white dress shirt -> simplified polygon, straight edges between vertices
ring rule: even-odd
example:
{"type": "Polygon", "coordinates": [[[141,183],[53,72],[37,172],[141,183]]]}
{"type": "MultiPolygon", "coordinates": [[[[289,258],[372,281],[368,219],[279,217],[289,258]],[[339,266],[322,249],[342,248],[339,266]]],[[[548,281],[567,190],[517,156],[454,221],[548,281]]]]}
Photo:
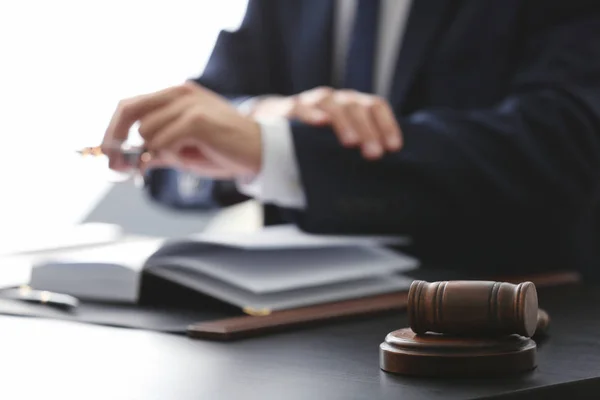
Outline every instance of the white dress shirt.
{"type": "MultiPolygon", "coordinates": [[[[249,181],[238,181],[237,186],[239,191],[264,203],[269,203],[288,208],[304,209],[306,205],[305,195],[301,182],[292,139],[291,129],[288,120],[283,118],[276,118],[268,120],[260,120],[263,151],[261,172],[249,181]]],[[[381,0],[379,29],[375,57],[375,93],[380,96],[388,97],[395,67],[412,0],[381,0]]],[[[356,0],[336,0],[333,65],[333,76],[335,81],[341,81],[345,67],[346,55],[357,6],[356,0]]]]}

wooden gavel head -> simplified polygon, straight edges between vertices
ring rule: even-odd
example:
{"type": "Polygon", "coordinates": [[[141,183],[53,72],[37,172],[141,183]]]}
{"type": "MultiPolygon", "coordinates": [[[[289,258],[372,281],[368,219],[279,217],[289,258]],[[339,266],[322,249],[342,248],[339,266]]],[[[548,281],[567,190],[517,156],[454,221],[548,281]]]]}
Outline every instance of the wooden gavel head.
{"type": "Polygon", "coordinates": [[[535,285],[531,282],[525,282],[517,285],[503,282],[481,281],[445,281],[429,283],[424,281],[413,281],[408,296],[408,315],[410,327],[416,334],[424,334],[428,332],[464,336],[495,336],[517,334],[526,337],[533,337],[538,323],[538,299],[535,285]]]}

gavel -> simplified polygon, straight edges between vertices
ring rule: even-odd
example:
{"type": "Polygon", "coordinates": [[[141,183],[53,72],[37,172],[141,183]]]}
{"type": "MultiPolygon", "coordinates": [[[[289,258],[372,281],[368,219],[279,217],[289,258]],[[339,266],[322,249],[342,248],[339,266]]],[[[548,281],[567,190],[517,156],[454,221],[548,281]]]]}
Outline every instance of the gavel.
{"type": "Polygon", "coordinates": [[[501,282],[479,281],[447,281],[430,283],[423,281],[413,281],[408,296],[408,315],[410,328],[417,334],[424,334],[428,332],[466,336],[494,336],[516,334],[530,338],[539,330],[544,332],[548,325],[548,315],[538,308],[538,300],[535,285],[531,282],[516,284],[501,282]]]}
{"type": "Polygon", "coordinates": [[[409,327],[391,332],[380,346],[380,366],[385,371],[407,375],[438,376],[502,375],[530,370],[536,367],[536,344],[530,337],[546,333],[549,323],[548,314],[539,308],[536,288],[533,282],[513,283],[486,281],[448,281],[436,282],[414,281],[409,290],[407,307],[409,327]]]}

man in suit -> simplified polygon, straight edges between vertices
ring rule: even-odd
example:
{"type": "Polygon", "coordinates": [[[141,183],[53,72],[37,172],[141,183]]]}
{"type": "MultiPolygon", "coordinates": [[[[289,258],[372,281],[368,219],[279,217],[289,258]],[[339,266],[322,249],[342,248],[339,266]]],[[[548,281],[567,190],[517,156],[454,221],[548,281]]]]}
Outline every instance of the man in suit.
{"type": "MultiPolygon", "coordinates": [[[[106,132],[105,142],[124,139],[131,124],[140,121],[140,133],[159,161],[166,151],[178,154],[181,160],[193,162],[203,176],[234,181],[242,192],[276,207],[286,221],[292,221],[306,231],[322,233],[406,234],[414,238],[411,250],[424,261],[462,268],[515,271],[573,267],[592,273],[600,261],[600,253],[596,250],[600,236],[600,3],[596,0],[350,0],[250,0],[242,26],[235,32],[221,32],[204,74],[191,82],[121,102],[106,132]]],[[[119,168],[118,156],[111,154],[112,167],[119,168]]]]}

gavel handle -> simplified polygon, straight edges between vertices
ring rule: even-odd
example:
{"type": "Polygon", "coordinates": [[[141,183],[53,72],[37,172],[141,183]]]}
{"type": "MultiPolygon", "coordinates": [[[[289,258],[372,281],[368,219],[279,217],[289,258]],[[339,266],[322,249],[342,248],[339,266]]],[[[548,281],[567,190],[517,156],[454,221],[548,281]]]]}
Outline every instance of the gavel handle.
{"type": "Polygon", "coordinates": [[[535,336],[542,335],[546,334],[547,332],[550,321],[550,317],[546,311],[542,309],[538,309],[537,320],[537,325],[536,329],[535,336]]]}

